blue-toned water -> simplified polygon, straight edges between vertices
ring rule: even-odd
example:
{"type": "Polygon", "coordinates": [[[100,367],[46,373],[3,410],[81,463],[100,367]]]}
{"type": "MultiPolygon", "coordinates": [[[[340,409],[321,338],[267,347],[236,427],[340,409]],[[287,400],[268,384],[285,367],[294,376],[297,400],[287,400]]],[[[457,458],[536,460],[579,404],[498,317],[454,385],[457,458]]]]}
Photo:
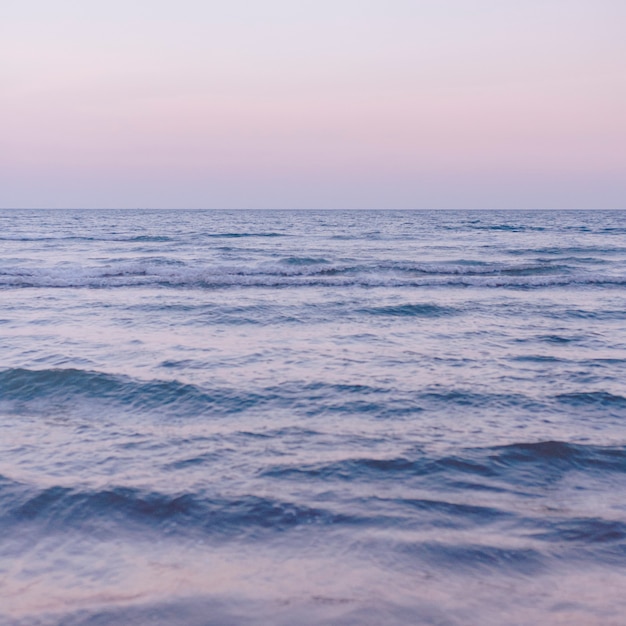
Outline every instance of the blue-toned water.
{"type": "Polygon", "coordinates": [[[27,626],[310,624],[513,625],[624,625],[626,607],[626,212],[417,212],[3,211],[0,215],[0,624],[27,626]]]}

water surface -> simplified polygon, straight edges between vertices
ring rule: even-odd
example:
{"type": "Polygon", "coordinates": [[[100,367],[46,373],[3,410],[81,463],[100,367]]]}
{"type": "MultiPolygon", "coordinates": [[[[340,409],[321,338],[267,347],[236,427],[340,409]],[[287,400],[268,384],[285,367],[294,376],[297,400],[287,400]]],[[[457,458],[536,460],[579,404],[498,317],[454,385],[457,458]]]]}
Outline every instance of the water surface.
{"type": "Polygon", "coordinates": [[[69,211],[0,211],[0,624],[28,626],[155,624],[189,626],[235,624],[618,625],[626,611],[626,216],[623,212],[353,212],[69,211]]]}

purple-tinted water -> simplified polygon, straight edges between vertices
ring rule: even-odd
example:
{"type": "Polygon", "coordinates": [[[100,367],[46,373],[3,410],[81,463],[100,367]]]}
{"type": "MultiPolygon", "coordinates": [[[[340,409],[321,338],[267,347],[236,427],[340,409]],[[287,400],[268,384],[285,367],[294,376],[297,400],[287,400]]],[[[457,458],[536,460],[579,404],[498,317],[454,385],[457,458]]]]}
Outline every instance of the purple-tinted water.
{"type": "Polygon", "coordinates": [[[626,212],[353,212],[70,211],[0,211],[0,623],[12,625],[404,624],[447,625],[623,624],[626,599],[626,212]]]}

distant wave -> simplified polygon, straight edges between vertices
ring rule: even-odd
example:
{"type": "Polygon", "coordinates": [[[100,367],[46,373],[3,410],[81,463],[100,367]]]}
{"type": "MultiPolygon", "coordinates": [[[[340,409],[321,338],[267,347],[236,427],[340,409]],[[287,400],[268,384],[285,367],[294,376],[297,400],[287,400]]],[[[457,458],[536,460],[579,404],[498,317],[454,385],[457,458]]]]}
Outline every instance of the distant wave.
{"type": "Polygon", "coordinates": [[[50,242],[79,241],[102,242],[166,242],[173,241],[172,237],[161,235],[116,236],[112,235],[106,237],[71,235],[45,236],[22,236],[16,235],[14,236],[0,236],[0,241],[13,242],[50,242]]]}
{"type": "MultiPolygon", "coordinates": [[[[52,242],[77,241],[134,243],[132,242],[168,242],[177,241],[176,237],[163,235],[125,235],[103,234],[98,236],[64,235],[49,236],[45,235],[38,236],[24,235],[0,236],[0,241],[13,242],[52,242]]],[[[283,233],[269,232],[260,232],[256,233],[252,232],[226,232],[222,233],[203,233],[197,236],[200,238],[217,238],[282,237],[289,236],[283,233]]]]}
{"type": "Polygon", "coordinates": [[[178,288],[279,287],[307,287],[316,286],[339,287],[397,287],[452,286],[498,288],[534,288],[577,285],[618,286],[626,285],[626,275],[593,273],[571,266],[542,263],[504,264],[416,263],[402,261],[353,264],[322,261],[288,259],[287,263],[268,263],[261,265],[218,265],[193,267],[160,259],[111,263],[105,266],[86,266],[73,263],[43,268],[21,267],[6,267],[0,271],[0,288],[114,288],[140,286],[156,286],[178,288]]]}
{"type": "Polygon", "coordinates": [[[222,233],[210,233],[202,234],[201,237],[220,238],[236,238],[259,237],[284,237],[289,235],[284,233],[270,232],[224,232],[222,233]]]}

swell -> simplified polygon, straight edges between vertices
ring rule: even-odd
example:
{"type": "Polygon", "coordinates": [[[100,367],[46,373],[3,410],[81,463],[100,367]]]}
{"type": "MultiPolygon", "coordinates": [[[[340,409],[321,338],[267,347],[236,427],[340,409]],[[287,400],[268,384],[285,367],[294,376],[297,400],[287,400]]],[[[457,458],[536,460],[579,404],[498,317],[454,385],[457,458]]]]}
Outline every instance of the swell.
{"type": "Polygon", "coordinates": [[[451,307],[443,306],[431,303],[405,303],[407,304],[392,305],[364,308],[360,312],[376,316],[407,317],[439,317],[456,313],[458,311],[451,307]]]}
{"type": "MultiPolygon", "coordinates": [[[[595,408],[603,410],[608,407],[621,413],[626,407],[626,397],[601,390],[548,396],[539,399],[519,393],[489,393],[463,389],[432,387],[403,391],[390,387],[337,384],[322,382],[291,381],[278,385],[242,388],[225,386],[213,387],[184,383],[177,380],[139,380],[125,376],[80,369],[45,369],[37,370],[11,368],[0,371],[0,399],[6,412],[20,413],[76,410],[93,416],[97,407],[104,411],[113,407],[157,416],[166,414],[176,418],[211,416],[216,417],[238,414],[259,409],[287,409],[303,417],[353,415],[377,419],[403,419],[427,411],[465,412],[470,409],[483,410],[516,410],[524,412],[547,413],[575,409],[586,411],[595,408]]],[[[175,370],[176,362],[164,362],[163,366],[175,370]]]]}
{"type": "Polygon", "coordinates": [[[388,458],[350,458],[339,461],[306,465],[276,465],[265,470],[264,474],[279,479],[351,482],[408,481],[424,478],[434,479],[439,486],[454,486],[461,482],[467,487],[471,485],[465,481],[477,480],[478,487],[499,490],[515,489],[550,483],[570,472],[599,473],[608,476],[626,474],[626,446],[602,446],[554,441],[539,441],[465,450],[459,455],[433,457],[419,449],[405,455],[388,458]]]}
{"type": "Polygon", "coordinates": [[[45,400],[44,412],[51,403],[74,405],[82,399],[93,400],[104,406],[119,406],[130,410],[160,414],[165,412],[180,417],[204,414],[209,411],[214,415],[225,415],[241,412],[265,399],[252,392],[244,393],[225,388],[218,388],[208,391],[197,386],[173,380],[138,381],[127,377],[86,370],[66,369],[31,370],[15,368],[0,372],[0,401],[8,403],[13,411],[32,410],[38,401],[45,400]]]}
{"type": "Polygon", "coordinates": [[[95,530],[117,532],[116,528],[123,527],[128,533],[145,528],[167,533],[184,530],[211,535],[253,535],[265,528],[278,532],[304,524],[333,524],[341,522],[341,517],[326,510],[272,498],[247,495],[230,498],[216,496],[210,497],[198,492],[167,493],[120,486],[97,489],[57,486],[41,488],[0,477],[0,528],[18,525],[42,525],[49,530],[61,529],[65,532],[72,529],[90,532],[95,530]]]}
{"type": "MultiPolygon", "coordinates": [[[[536,566],[545,558],[594,559],[619,563],[626,553],[626,522],[622,517],[599,512],[591,515],[556,507],[547,515],[546,508],[552,506],[554,487],[571,472],[584,473],[587,484],[620,483],[626,473],[626,447],[612,447],[546,441],[464,450],[455,456],[433,456],[415,450],[412,455],[387,459],[362,458],[295,468],[280,465],[258,473],[265,493],[281,495],[255,495],[252,490],[235,493],[210,493],[198,487],[170,492],[117,485],[95,488],[84,486],[41,486],[0,476],[0,530],[7,532],[14,528],[38,528],[45,533],[96,533],[101,537],[153,532],[160,536],[190,537],[200,535],[220,541],[226,539],[263,539],[306,527],[308,536],[317,529],[343,533],[352,543],[358,528],[410,533],[411,541],[405,541],[406,534],[397,534],[392,547],[411,557],[438,563],[438,567],[492,568],[497,571],[510,566],[517,569],[515,551],[496,544],[506,538],[522,544],[519,567],[536,566]],[[493,528],[494,543],[471,544],[467,535],[454,535],[434,543],[430,531],[474,531],[493,528]],[[478,497],[480,487],[489,490],[489,504],[478,497]],[[297,480],[298,489],[286,489],[280,482],[297,480]],[[404,495],[394,494],[393,485],[402,484],[404,495]],[[349,491],[340,486],[347,481],[355,483],[349,491]]],[[[368,535],[356,534],[362,543],[368,535]]]]}
{"type": "Polygon", "coordinates": [[[340,317],[344,319],[358,319],[364,316],[408,318],[436,318],[463,313],[461,309],[450,306],[445,306],[429,302],[408,302],[400,304],[364,307],[357,302],[335,300],[330,302],[301,305],[288,305],[281,302],[246,305],[205,304],[150,304],[131,305],[124,309],[133,313],[137,311],[154,315],[176,315],[178,324],[203,326],[216,324],[235,325],[243,325],[247,324],[262,325],[317,323],[335,321],[340,317]]]}

